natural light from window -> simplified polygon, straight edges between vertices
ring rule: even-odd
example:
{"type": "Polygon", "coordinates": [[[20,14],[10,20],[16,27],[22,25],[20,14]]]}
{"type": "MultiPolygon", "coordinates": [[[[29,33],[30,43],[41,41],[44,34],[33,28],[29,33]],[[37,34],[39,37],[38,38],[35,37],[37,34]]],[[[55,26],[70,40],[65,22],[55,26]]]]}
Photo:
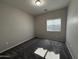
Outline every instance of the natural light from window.
{"type": "Polygon", "coordinates": [[[39,48],[34,52],[34,53],[40,56],[45,58],[46,59],[60,59],[60,54],[56,54],[52,51],[48,51],[47,49],[39,48]],[[46,53],[47,51],[47,55],[46,53]]]}
{"type": "Polygon", "coordinates": [[[61,18],[57,18],[59,19],[51,19],[47,20],[47,31],[58,32],[62,31],[61,30],[61,18]]]}

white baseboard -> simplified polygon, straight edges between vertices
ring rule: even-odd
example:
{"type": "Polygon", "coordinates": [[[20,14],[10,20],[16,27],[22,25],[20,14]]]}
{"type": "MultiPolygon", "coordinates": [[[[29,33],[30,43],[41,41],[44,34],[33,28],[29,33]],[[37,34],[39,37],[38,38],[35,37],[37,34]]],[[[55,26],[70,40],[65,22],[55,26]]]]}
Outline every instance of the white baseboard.
{"type": "Polygon", "coordinates": [[[73,54],[72,51],[71,46],[67,40],[66,43],[66,44],[69,51],[72,57],[72,59],[75,59],[73,54]]]}
{"type": "Polygon", "coordinates": [[[10,49],[18,45],[22,44],[22,43],[27,41],[35,37],[34,36],[33,34],[32,36],[30,36],[24,39],[27,39],[23,41],[21,41],[21,42],[14,45],[1,51],[0,52],[1,53],[10,49]]]}

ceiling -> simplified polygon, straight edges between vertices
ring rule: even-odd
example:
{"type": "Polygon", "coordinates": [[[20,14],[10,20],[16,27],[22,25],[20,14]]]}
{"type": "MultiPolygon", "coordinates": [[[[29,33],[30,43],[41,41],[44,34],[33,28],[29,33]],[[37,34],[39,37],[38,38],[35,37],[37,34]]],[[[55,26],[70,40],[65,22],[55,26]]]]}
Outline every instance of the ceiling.
{"type": "Polygon", "coordinates": [[[37,0],[1,0],[1,1],[11,5],[18,8],[23,10],[33,15],[37,15],[48,12],[48,11],[52,11],[58,9],[63,8],[67,6],[68,6],[69,2],[69,0],[39,0],[41,1],[41,5],[39,7],[35,5],[35,1],[37,0]],[[45,12],[45,10],[46,10],[46,11],[45,12]]]}

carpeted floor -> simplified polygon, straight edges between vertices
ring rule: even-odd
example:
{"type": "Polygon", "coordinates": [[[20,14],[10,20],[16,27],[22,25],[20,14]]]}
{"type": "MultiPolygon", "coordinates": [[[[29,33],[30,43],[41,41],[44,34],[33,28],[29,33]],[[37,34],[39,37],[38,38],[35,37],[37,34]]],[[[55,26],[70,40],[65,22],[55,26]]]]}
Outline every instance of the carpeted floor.
{"type": "MultiPolygon", "coordinates": [[[[55,58],[56,59],[54,55],[51,55],[51,54],[48,55],[49,58],[46,58],[48,52],[54,52],[54,54],[59,54],[59,58],[57,58],[57,59],[72,59],[71,56],[66,46],[65,43],[59,42],[57,41],[48,40],[48,39],[38,39],[38,38],[35,38],[35,39],[29,41],[17,46],[9,50],[4,52],[4,53],[1,54],[5,54],[11,56],[12,59],[52,59],[53,58],[54,59],[55,58]],[[43,58],[42,56],[40,56],[39,54],[34,53],[38,48],[41,48],[48,51],[47,53],[46,52],[43,58]],[[54,57],[54,58],[53,57],[54,57]]],[[[41,51],[40,53],[44,51],[41,51]]],[[[1,59],[1,58],[0,58],[1,59]]],[[[4,59],[5,59],[5,58],[4,59]]]]}

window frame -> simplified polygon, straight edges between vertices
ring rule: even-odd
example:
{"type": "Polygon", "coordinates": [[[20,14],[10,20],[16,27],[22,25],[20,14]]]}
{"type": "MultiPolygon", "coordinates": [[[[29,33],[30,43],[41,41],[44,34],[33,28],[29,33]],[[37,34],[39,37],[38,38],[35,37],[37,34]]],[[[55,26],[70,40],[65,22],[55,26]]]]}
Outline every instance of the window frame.
{"type": "Polygon", "coordinates": [[[55,19],[50,19],[46,20],[46,30],[48,32],[61,32],[62,25],[61,27],[62,23],[62,19],[60,18],[53,18],[55,19]],[[53,30],[51,31],[47,29],[48,28],[47,25],[48,27],[47,21],[50,20],[60,20],[60,29],[58,30],[53,30]]]}

